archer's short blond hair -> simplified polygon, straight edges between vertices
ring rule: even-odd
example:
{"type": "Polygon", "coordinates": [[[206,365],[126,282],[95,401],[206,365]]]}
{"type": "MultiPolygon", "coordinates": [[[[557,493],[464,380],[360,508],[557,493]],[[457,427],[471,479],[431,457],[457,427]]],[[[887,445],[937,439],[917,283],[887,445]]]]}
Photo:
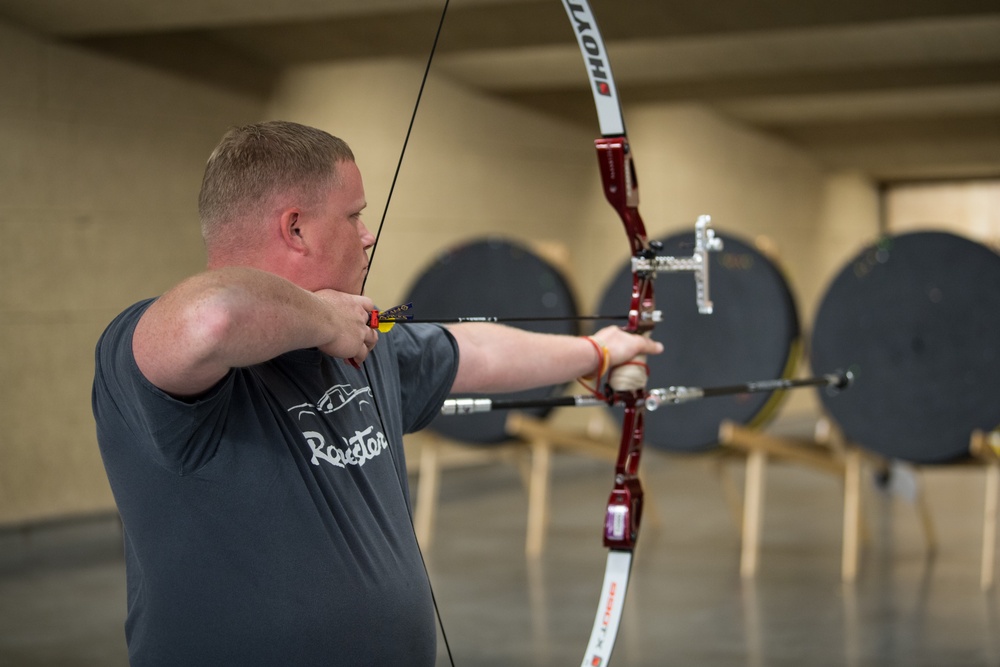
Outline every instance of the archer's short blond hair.
{"type": "Polygon", "coordinates": [[[355,157],[346,142],[322,130],[288,121],[269,121],[232,128],[228,131],[208,159],[199,196],[198,207],[203,237],[208,248],[221,244],[239,243],[238,237],[254,234],[254,224],[271,208],[287,199],[305,204],[316,201],[337,179],[337,163],[345,160],[353,162],[355,157]]]}

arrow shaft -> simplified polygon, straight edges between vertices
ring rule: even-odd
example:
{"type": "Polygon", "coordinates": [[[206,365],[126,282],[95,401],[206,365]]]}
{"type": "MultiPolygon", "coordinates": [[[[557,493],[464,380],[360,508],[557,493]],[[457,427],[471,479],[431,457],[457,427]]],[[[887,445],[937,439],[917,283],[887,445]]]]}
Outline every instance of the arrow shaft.
{"type": "Polygon", "coordinates": [[[424,323],[443,324],[457,323],[480,322],[506,323],[521,322],[571,321],[614,320],[619,321],[628,320],[628,315],[580,315],[576,316],[519,316],[515,317],[497,316],[474,316],[449,318],[411,319],[380,318],[379,322],[398,324],[420,324],[424,323]]]}

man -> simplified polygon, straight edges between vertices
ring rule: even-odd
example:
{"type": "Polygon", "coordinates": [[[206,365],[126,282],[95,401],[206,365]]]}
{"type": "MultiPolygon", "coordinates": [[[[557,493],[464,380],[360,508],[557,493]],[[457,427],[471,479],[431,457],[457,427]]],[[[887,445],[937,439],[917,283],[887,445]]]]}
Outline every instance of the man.
{"type": "Polygon", "coordinates": [[[397,326],[381,337],[366,323],[374,303],[360,294],[374,238],[360,219],[366,203],[361,176],[348,145],[323,131],[287,122],[269,122],[230,130],[208,160],[198,205],[208,257],[207,270],[184,281],[159,298],[132,305],[110,324],[97,345],[93,405],[101,452],[124,526],[128,597],[126,636],[132,665],[211,666],[294,665],[430,665],[434,663],[436,633],[428,583],[411,525],[402,436],[428,424],[449,392],[507,391],[560,382],[663,349],[659,344],[609,326],[590,339],[530,333],[495,324],[397,326]]]}

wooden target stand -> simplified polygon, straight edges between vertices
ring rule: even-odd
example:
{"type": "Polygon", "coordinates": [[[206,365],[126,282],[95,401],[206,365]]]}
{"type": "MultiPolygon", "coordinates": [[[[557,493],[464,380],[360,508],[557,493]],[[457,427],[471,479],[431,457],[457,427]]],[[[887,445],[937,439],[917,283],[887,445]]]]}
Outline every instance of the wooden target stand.
{"type": "MultiPolygon", "coordinates": [[[[551,425],[547,421],[513,410],[507,417],[506,426],[510,441],[486,447],[470,446],[433,433],[421,441],[417,464],[419,477],[414,514],[414,529],[421,547],[428,548],[432,545],[443,470],[464,466],[503,463],[513,464],[518,468],[527,496],[527,512],[525,546],[525,555],[534,559],[543,553],[550,519],[552,464],[555,453],[568,453],[614,464],[617,457],[618,443],[610,438],[601,437],[599,425],[592,426],[589,434],[551,425]]],[[[645,519],[654,523],[658,521],[654,503],[648,503],[645,519]]]]}
{"type": "Polygon", "coordinates": [[[533,555],[541,552],[541,543],[538,536],[539,531],[544,531],[544,522],[547,515],[547,509],[542,499],[547,498],[548,490],[539,486],[542,479],[547,481],[550,464],[551,452],[545,447],[536,448],[526,441],[517,439],[513,434],[509,441],[488,446],[475,446],[450,439],[438,434],[428,434],[421,440],[416,469],[418,480],[413,524],[417,539],[423,549],[431,548],[433,540],[443,472],[448,469],[491,464],[511,464],[518,468],[522,482],[528,490],[528,526],[526,544],[526,554],[533,555]]]}
{"type": "MultiPolygon", "coordinates": [[[[767,464],[771,459],[805,466],[842,479],[844,492],[841,573],[843,582],[851,583],[857,579],[860,552],[866,531],[862,510],[862,470],[866,467],[888,469],[889,460],[845,440],[826,417],[817,422],[814,440],[774,436],[726,421],[720,425],[720,444],[746,454],[740,569],[741,577],[748,578],[755,576],[759,567],[767,464]]],[[[978,467],[985,466],[986,481],[983,518],[980,582],[982,590],[988,590],[993,586],[995,573],[997,521],[1000,516],[1000,430],[985,432],[976,430],[970,437],[970,458],[967,462],[943,464],[952,467],[959,465],[978,467]]],[[[937,549],[937,538],[926,495],[918,489],[914,503],[929,554],[937,549]]],[[[917,465],[918,471],[929,466],[917,465]]]]}
{"type": "MultiPolygon", "coordinates": [[[[842,565],[841,573],[843,581],[853,581],[856,577],[862,531],[861,498],[861,471],[864,458],[871,458],[873,463],[882,464],[882,460],[869,454],[853,444],[845,442],[825,418],[818,421],[813,440],[772,435],[727,421],[720,424],[719,439],[721,445],[742,452],[746,457],[740,566],[740,575],[745,578],[753,578],[758,571],[763,523],[767,463],[773,460],[801,465],[842,479],[844,486],[842,565]]],[[[928,524],[923,522],[926,536],[928,524]]]]}

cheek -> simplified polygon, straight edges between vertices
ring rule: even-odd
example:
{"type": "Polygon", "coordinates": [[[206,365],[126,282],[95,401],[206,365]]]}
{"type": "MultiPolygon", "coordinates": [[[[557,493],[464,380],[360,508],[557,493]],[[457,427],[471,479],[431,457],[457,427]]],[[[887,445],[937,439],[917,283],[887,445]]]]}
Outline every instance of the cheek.
{"type": "Polygon", "coordinates": [[[342,275],[352,275],[361,262],[367,263],[367,258],[356,237],[349,237],[345,236],[336,240],[334,244],[329,247],[325,259],[331,272],[342,275]]]}

